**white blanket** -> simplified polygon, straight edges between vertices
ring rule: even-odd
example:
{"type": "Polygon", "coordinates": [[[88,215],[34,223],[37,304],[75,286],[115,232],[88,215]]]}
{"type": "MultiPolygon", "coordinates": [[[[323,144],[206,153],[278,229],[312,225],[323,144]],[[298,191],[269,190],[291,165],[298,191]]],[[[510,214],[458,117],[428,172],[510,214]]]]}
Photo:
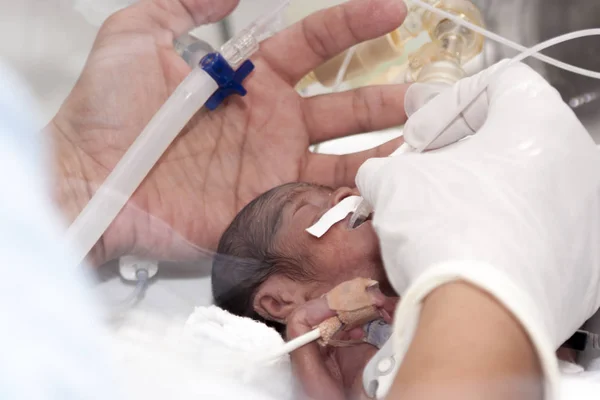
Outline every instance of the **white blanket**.
{"type": "Polygon", "coordinates": [[[288,356],[270,364],[259,363],[260,356],[283,344],[283,340],[276,331],[251,319],[234,316],[216,307],[197,307],[187,321],[169,321],[152,314],[131,313],[121,324],[117,331],[116,355],[126,377],[124,386],[130,397],[147,400],[182,399],[205,399],[292,400],[296,391],[288,356]]]}
{"type": "Polygon", "coordinates": [[[561,365],[562,375],[560,396],[560,400],[594,400],[600,398],[600,371],[583,371],[582,369],[570,368],[565,369],[561,365]]]}
{"type": "MultiPolygon", "coordinates": [[[[271,365],[259,364],[258,360],[266,353],[283,344],[283,340],[275,330],[250,319],[234,316],[216,307],[197,307],[187,321],[173,321],[167,324],[164,319],[149,315],[132,314],[124,325],[119,329],[118,336],[120,344],[117,348],[121,363],[127,370],[127,389],[131,390],[131,398],[150,400],[205,398],[215,399],[282,400],[292,400],[298,389],[293,379],[289,357],[285,357],[271,365]]],[[[561,361],[562,380],[561,385],[561,400],[578,400],[597,399],[600,393],[600,371],[584,371],[581,367],[561,361]]]]}
{"type": "Polygon", "coordinates": [[[238,380],[240,384],[250,385],[277,399],[294,399],[293,393],[294,383],[289,355],[267,365],[259,360],[284,344],[282,337],[273,329],[252,319],[235,316],[215,306],[210,307],[198,307],[187,320],[184,335],[197,345],[203,357],[207,357],[211,359],[210,367],[212,372],[238,380]],[[202,349],[205,344],[211,344],[211,349],[202,349]]]}

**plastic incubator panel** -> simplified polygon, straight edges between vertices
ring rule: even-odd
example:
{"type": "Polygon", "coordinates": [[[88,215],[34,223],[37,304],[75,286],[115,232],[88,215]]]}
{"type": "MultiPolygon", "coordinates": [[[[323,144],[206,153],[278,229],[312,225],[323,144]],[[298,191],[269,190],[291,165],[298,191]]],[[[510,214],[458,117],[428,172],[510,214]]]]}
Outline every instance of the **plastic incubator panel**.
{"type": "MultiPolygon", "coordinates": [[[[411,2],[408,7],[408,14],[402,26],[386,35],[360,44],[323,64],[311,72],[298,84],[297,89],[302,90],[317,83],[329,88],[338,86],[340,80],[353,86],[358,78],[377,73],[379,68],[388,63],[394,65],[401,64],[408,74],[400,80],[416,81],[421,80],[443,80],[451,83],[465,76],[462,67],[482,52],[484,41],[484,37],[445,18],[424,9],[411,2]],[[410,42],[419,40],[424,32],[427,37],[425,46],[417,45],[416,51],[411,51],[410,42]],[[424,68],[437,62],[444,62],[443,66],[424,68]],[[419,77],[422,71],[425,72],[423,79],[419,77]]],[[[430,0],[426,2],[435,7],[453,14],[480,27],[484,26],[483,19],[477,7],[467,0],[430,0]]],[[[399,79],[387,79],[389,83],[397,83],[399,79]]]]}

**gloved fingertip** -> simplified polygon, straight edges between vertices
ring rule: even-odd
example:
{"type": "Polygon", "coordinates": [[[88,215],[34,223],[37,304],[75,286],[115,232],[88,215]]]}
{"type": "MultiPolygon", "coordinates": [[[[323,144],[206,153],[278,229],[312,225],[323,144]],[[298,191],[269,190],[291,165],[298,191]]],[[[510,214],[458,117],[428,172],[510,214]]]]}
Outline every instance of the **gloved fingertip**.
{"type": "Polygon", "coordinates": [[[380,169],[387,164],[390,158],[373,158],[366,161],[359,169],[355,180],[356,186],[361,194],[362,197],[368,200],[369,196],[370,198],[369,191],[370,183],[374,182],[379,174],[380,169]]]}

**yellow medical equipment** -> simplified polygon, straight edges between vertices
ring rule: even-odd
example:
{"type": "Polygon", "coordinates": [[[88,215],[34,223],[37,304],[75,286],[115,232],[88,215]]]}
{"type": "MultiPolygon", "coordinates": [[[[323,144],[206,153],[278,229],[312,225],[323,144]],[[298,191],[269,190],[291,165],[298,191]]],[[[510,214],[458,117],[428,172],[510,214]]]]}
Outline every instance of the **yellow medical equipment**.
{"type": "MultiPolygon", "coordinates": [[[[396,83],[422,81],[432,81],[451,84],[465,76],[463,66],[483,51],[484,36],[410,2],[405,22],[399,28],[384,36],[360,44],[323,64],[305,76],[297,86],[297,90],[302,90],[314,84],[318,83],[326,87],[334,87],[343,82],[355,87],[360,79],[370,75],[369,83],[396,83]]],[[[482,15],[477,8],[468,0],[429,0],[425,1],[434,7],[457,16],[464,20],[480,27],[484,26],[482,15]]]]}

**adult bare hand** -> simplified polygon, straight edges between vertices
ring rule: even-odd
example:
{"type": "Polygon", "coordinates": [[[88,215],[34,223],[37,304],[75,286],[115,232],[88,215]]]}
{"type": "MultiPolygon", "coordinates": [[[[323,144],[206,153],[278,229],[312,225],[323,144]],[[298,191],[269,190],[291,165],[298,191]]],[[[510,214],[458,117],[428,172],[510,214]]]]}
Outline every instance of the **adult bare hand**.
{"type": "MultiPolygon", "coordinates": [[[[296,93],[293,86],[310,70],[354,44],[384,34],[400,25],[405,15],[404,3],[396,0],[355,0],[315,14],[264,42],[253,59],[257,70],[244,82],[249,92],[245,98],[231,98],[226,105],[211,113],[200,113],[192,120],[149,175],[91,253],[91,261],[100,263],[126,253],[144,254],[161,259],[193,259],[201,248],[213,249],[222,232],[240,209],[257,195],[279,184],[301,180],[336,186],[353,184],[356,170],[367,157],[384,155],[395,147],[395,142],[367,152],[342,157],[311,154],[308,149],[310,144],[342,136],[401,124],[405,118],[403,108],[404,86],[377,87],[305,99],[296,93]]],[[[238,0],[145,0],[111,16],[101,28],[85,68],[77,84],[48,128],[55,144],[57,169],[56,198],[70,221],[74,219],[147,123],[190,70],[173,49],[173,39],[197,25],[218,21],[236,6],[238,0]]]]}

